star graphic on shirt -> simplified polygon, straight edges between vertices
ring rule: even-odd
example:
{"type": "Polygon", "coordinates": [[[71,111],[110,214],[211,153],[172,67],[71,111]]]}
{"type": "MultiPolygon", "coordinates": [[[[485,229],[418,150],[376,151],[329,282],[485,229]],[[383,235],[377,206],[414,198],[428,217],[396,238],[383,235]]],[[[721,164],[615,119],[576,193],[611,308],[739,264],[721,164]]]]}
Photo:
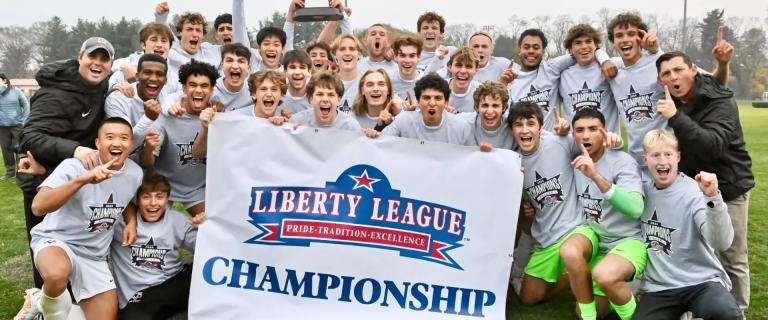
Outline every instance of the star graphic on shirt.
{"type": "Polygon", "coordinates": [[[381,180],[381,179],[370,178],[368,175],[367,170],[364,170],[362,174],[358,176],[350,175],[348,176],[351,178],[355,181],[355,185],[352,189],[354,190],[362,187],[367,189],[372,192],[373,192],[372,185],[377,182],[381,180]]]}

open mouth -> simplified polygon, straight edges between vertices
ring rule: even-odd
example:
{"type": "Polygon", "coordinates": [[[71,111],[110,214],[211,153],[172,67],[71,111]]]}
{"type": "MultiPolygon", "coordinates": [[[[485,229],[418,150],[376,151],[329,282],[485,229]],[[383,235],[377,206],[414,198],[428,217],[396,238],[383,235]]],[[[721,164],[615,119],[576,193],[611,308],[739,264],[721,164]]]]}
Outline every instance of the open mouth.
{"type": "Polygon", "coordinates": [[[527,136],[525,137],[520,137],[520,140],[521,144],[527,145],[531,143],[533,139],[532,137],[527,137],[527,136]]]}
{"type": "Polygon", "coordinates": [[[530,65],[532,65],[536,63],[537,61],[536,57],[532,55],[530,55],[525,57],[524,58],[525,62],[530,65]]]}
{"type": "Polygon", "coordinates": [[[102,68],[98,67],[91,66],[89,69],[89,71],[93,74],[97,76],[101,75],[102,71],[103,72],[102,68]]]}
{"type": "Polygon", "coordinates": [[[315,69],[319,69],[323,68],[323,63],[315,63],[314,66],[315,69]]]}
{"type": "Polygon", "coordinates": [[[200,96],[192,96],[191,101],[190,103],[192,107],[198,110],[202,110],[205,107],[204,98],[201,94],[200,96]]]}
{"type": "Polygon", "coordinates": [[[581,144],[584,146],[585,150],[586,149],[589,151],[591,149],[592,145],[591,143],[586,142],[581,144]]]}
{"type": "Polygon", "coordinates": [[[430,116],[433,116],[437,114],[437,110],[435,109],[428,109],[427,112],[430,116]]]}
{"type": "Polygon", "coordinates": [[[192,47],[197,47],[198,43],[199,45],[199,40],[190,40],[189,43],[192,47]]]}
{"type": "Polygon", "coordinates": [[[673,84],[673,88],[675,91],[679,91],[681,87],[679,84],[675,84],[674,86],[673,84]]]}
{"type": "Polygon", "coordinates": [[[342,57],[342,61],[346,63],[351,63],[353,60],[351,56],[345,56],[347,57],[342,57]]]}
{"type": "Polygon", "coordinates": [[[661,168],[656,170],[657,173],[660,178],[668,178],[670,174],[670,170],[669,168],[665,168],[661,169],[661,168]]]}
{"type": "Polygon", "coordinates": [[[231,80],[240,82],[239,81],[242,79],[242,74],[240,70],[231,70],[230,72],[230,76],[231,80]]]}
{"type": "Polygon", "coordinates": [[[624,55],[630,54],[633,48],[633,46],[631,45],[624,45],[620,47],[620,52],[621,50],[622,54],[626,54],[624,55]]]}
{"type": "Polygon", "coordinates": [[[148,95],[153,96],[157,95],[159,92],[160,91],[160,87],[156,84],[152,83],[148,83],[145,87],[145,91],[148,95]]]}
{"type": "Polygon", "coordinates": [[[277,54],[274,52],[267,52],[266,51],[265,56],[268,60],[275,60],[277,58],[277,54]]]}
{"type": "Polygon", "coordinates": [[[263,99],[263,103],[264,107],[270,110],[276,105],[274,98],[270,97],[264,97],[263,99]]]}
{"type": "Polygon", "coordinates": [[[376,41],[374,44],[374,48],[378,50],[379,49],[381,45],[380,46],[380,42],[376,41]]]}
{"type": "Polygon", "coordinates": [[[118,159],[122,156],[123,152],[121,149],[110,149],[109,154],[110,152],[110,157],[113,159],[118,159]]]}
{"type": "Polygon", "coordinates": [[[161,49],[157,49],[153,51],[153,53],[161,56],[165,56],[166,52],[166,51],[161,49]]]}
{"type": "Polygon", "coordinates": [[[224,36],[222,40],[224,44],[228,44],[232,43],[232,38],[229,36],[224,36]]]}
{"type": "Polygon", "coordinates": [[[330,117],[331,111],[331,106],[321,106],[320,109],[320,113],[323,118],[325,118],[330,117]]]}

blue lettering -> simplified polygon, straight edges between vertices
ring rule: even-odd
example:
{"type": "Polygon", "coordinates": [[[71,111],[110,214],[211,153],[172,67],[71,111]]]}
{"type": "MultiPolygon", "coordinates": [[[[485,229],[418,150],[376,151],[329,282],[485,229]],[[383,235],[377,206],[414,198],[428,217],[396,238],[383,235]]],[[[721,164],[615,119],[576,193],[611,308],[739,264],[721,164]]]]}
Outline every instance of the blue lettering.
{"type": "Polygon", "coordinates": [[[320,273],[318,274],[319,280],[319,284],[317,298],[328,300],[327,293],[327,289],[334,289],[338,287],[340,283],[340,281],[338,277],[334,275],[320,273]],[[331,280],[330,284],[328,283],[329,279],[331,280]]]}
{"type": "Polygon", "coordinates": [[[484,306],[490,306],[494,304],[496,300],[495,294],[493,292],[482,290],[474,290],[476,296],[475,301],[475,311],[471,316],[480,317],[484,317],[482,310],[484,306]],[[488,297],[487,301],[483,296],[487,296],[488,297]]]}
{"type": "Polygon", "coordinates": [[[316,273],[311,272],[307,272],[303,274],[303,276],[299,282],[295,270],[287,269],[286,268],[287,276],[284,289],[281,291],[285,294],[289,294],[288,289],[290,287],[292,291],[293,296],[296,296],[298,293],[306,285],[301,296],[304,297],[317,298],[312,295],[312,286],[313,282],[312,280],[315,274],[316,273]]]}
{"type": "Polygon", "coordinates": [[[351,283],[354,278],[352,277],[346,276],[342,276],[342,292],[339,301],[350,302],[351,302],[350,295],[351,287],[351,283]]]}
{"type": "Polygon", "coordinates": [[[387,299],[390,292],[398,304],[401,308],[405,308],[408,289],[411,283],[407,282],[402,283],[404,286],[402,291],[400,291],[396,284],[392,281],[386,279],[384,282],[385,287],[384,294],[384,298],[381,306],[389,306],[387,299]]]}
{"type": "Polygon", "coordinates": [[[240,281],[240,276],[247,276],[246,280],[245,289],[258,289],[254,287],[256,276],[256,272],[259,264],[236,259],[232,259],[233,264],[231,274],[231,280],[227,286],[235,288],[241,288],[240,281]],[[248,265],[248,269],[246,273],[242,271],[244,262],[248,265]]]}
{"type": "Polygon", "coordinates": [[[441,312],[440,305],[442,300],[446,300],[447,306],[444,313],[451,314],[457,314],[455,307],[456,295],[458,288],[452,287],[446,287],[438,285],[432,285],[433,292],[432,293],[432,307],[428,310],[431,312],[441,312]],[[441,293],[443,289],[448,288],[448,297],[442,297],[441,293]]]}
{"type": "Polygon", "coordinates": [[[267,290],[270,292],[279,293],[283,293],[280,288],[279,280],[275,269],[271,266],[267,266],[264,276],[256,290],[264,290],[263,287],[266,282],[269,282],[270,288],[267,290]]]}
{"type": "Polygon", "coordinates": [[[381,286],[379,282],[373,279],[366,278],[357,282],[354,289],[354,294],[357,301],[363,304],[372,304],[378,300],[381,294],[381,286]],[[371,283],[372,288],[371,293],[370,299],[366,301],[364,297],[364,291],[366,283],[371,283]]]}
{"type": "Polygon", "coordinates": [[[411,288],[411,295],[416,301],[420,303],[419,307],[415,307],[414,301],[409,302],[409,308],[413,310],[420,311],[425,310],[429,305],[429,301],[426,293],[429,289],[429,285],[422,283],[415,283],[411,288]],[[418,288],[423,288],[421,290],[418,288]]]}
{"type": "Polygon", "coordinates": [[[223,257],[217,257],[210,258],[205,264],[203,270],[203,277],[206,282],[211,285],[221,285],[227,282],[227,277],[223,275],[223,279],[219,281],[214,281],[212,278],[212,270],[216,261],[220,260],[224,262],[224,266],[227,267],[229,266],[229,260],[223,257]]]}

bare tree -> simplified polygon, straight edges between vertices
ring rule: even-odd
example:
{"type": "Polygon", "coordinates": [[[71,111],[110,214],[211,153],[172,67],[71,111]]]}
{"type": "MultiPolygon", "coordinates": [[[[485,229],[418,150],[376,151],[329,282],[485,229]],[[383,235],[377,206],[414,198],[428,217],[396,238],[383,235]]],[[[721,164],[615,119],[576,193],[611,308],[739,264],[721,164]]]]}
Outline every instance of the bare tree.
{"type": "Polygon", "coordinates": [[[0,68],[8,77],[13,78],[28,77],[31,75],[29,71],[29,64],[32,59],[32,54],[34,45],[33,40],[29,36],[29,30],[26,28],[15,26],[0,29],[0,68]]]}
{"type": "Polygon", "coordinates": [[[472,34],[480,29],[474,24],[468,23],[453,25],[448,25],[445,32],[444,37],[446,43],[459,47],[466,46],[468,42],[469,38],[472,34]]]}

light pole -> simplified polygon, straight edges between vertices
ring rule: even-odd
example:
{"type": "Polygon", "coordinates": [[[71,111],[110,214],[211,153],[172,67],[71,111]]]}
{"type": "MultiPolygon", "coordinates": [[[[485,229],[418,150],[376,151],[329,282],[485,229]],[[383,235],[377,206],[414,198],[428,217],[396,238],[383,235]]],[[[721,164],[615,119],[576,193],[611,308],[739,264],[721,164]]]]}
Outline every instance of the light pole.
{"type": "Polygon", "coordinates": [[[684,10],[683,15],[682,34],[683,32],[682,39],[682,46],[681,51],[685,52],[686,51],[687,29],[686,31],[687,17],[687,0],[684,0],[684,10]]]}

